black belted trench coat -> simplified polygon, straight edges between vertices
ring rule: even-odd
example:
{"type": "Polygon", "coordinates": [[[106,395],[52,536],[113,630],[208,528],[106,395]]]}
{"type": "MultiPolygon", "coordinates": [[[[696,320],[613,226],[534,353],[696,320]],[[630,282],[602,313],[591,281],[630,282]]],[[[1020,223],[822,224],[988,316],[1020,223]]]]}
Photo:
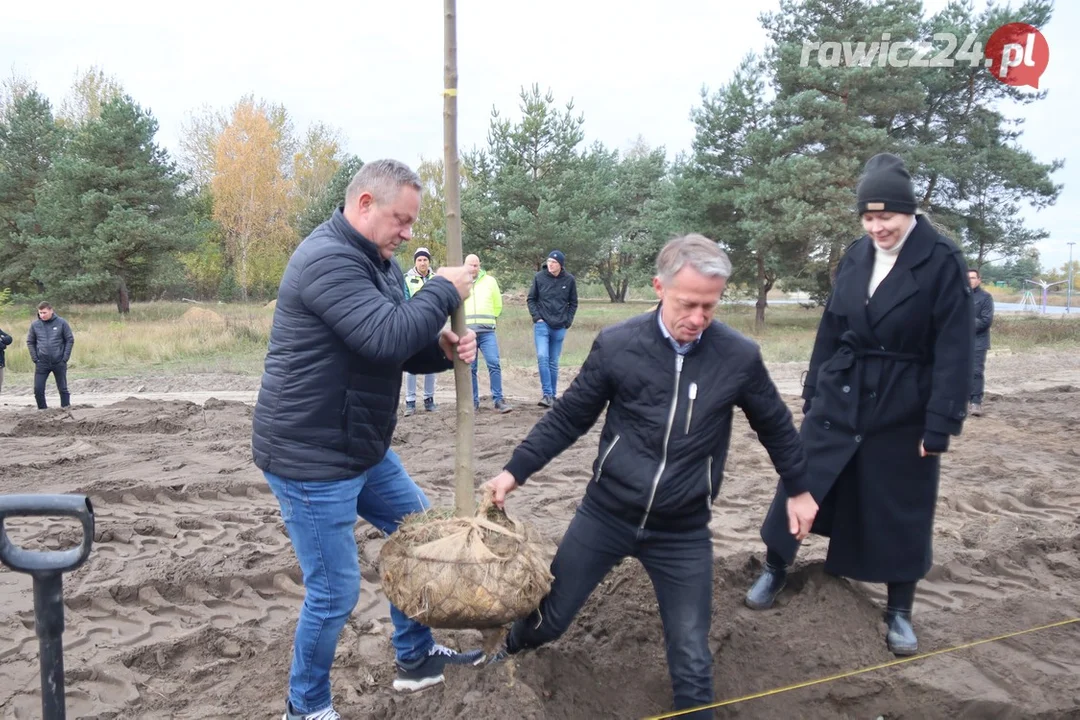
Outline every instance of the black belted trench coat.
{"type": "MultiPolygon", "coordinates": [[[[866,582],[902,582],[922,579],[932,564],[932,534],[939,479],[940,457],[920,457],[919,446],[926,431],[959,435],[966,415],[973,359],[973,308],[965,261],[955,245],[937,232],[923,215],[918,218],[894,265],[867,302],[875,249],[868,235],[854,242],[840,261],[833,290],[820,323],[802,396],[811,403],[800,430],[808,458],[810,490],[821,507],[811,532],[831,537],[826,563],[826,572],[866,582]]],[[[767,545],[791,563],[799,547],[787,528],[786,495],[780,485],[760,534],[767,545]]]]}

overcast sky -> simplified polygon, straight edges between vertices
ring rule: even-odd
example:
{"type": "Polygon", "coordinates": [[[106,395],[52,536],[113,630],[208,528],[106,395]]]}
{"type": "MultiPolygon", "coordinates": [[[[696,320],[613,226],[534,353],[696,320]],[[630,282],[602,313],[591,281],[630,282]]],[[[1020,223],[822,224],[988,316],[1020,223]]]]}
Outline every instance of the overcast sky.
{"type": "MultiPolygon", "coordinates": [[[[342,130],[349,151],[366,160],[389,156],[411,163],[442,156],[442,2],[334,2],[319,0],[282,4],[196,0],[178,4],[125,0],[54,0],[47,4],[6,2],[0,27],[0,72],[29,76],[58,107],[78,71],[97,64],[160,121],[159,142],[175,151],[186,116],[204,105],[225,110],[247,93],[285,105],[299,132],[318,120],[342,130]]],[[[515,117],[520,86],[537,83],[563,103],[571,98],[585,118],[586,139],[624,150],[639,134],[651,145],[666,147],[669,158],[689,147],[694,131],[688,116],[704,84],[711,89],[723,84],[746,52],[765,48],[765,36],[756,16],[777,9],[779,0],[667,0],[663,2],[579,0],[548,0],[542,4],[470,0],[459,2],[459,144],[462,150],[485,145],[492,106],[515,117]]],[[[1080,176],[1077,132],[1080,101],[1073,44],[1080,29],[1080,2],[1058,2],[1051,25],[1043,29],[1052,57],[1039,86],[1049,90],[1048,99],[1024,110],[1026,132],[1022,144],[1043,161],[1064,157],[1068,164],[1054,178],[1066,186],[1056,206],[1028,218],[1052,235],[1039,245],[1044,266],[1060,266],[1067,258],[1066,242],[1079,239],[1080,176]]],[[[944,6],[943,0],[925,0],[928,12],[944,6]]]]}

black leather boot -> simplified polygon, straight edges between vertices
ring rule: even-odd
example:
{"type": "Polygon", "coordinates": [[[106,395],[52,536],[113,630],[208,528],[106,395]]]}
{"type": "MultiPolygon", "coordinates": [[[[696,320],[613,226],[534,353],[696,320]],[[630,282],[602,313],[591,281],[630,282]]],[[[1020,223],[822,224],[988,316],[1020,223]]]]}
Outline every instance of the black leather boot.
{"type": "Polygon", "coordinates": [[[764,567],[762,572],[749,589],[744,599],[744,603],[750,608],[756,610],[764,610],[772,607],[778,595],[786,584],[787,567],[776,567],[767,563],[764,567]]]}
{"type": "Polygon", "coordinates": [[[918,641],[911,620],[911,611],[892,608],[887,608],[885,618],[888,627],[887,644],[889,651],[898,656],[909,656],[918,653],[918,641]]]}

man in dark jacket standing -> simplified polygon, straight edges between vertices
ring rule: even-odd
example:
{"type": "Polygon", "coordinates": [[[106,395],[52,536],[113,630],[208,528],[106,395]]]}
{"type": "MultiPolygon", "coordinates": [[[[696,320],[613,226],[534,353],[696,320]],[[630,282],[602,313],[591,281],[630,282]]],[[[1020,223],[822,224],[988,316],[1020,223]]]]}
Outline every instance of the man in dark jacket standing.
{"type": "Polygon", "coordinates": [[[545,269],[536,273],[527,298],[527,305],[534,324],[534,339],[542,391],[542,397],[538,404],[543,407],[552,407],[557,393],[559,362],[563,343],[567,330],[572,326],[578,305],[575,277],[565,270],[565,256],[560,250],[553,250],[548,256],[545,269]]]}
{"type": "MultiPolygon", "coordinates": [[[[387,534],[395,531],[403,516],[426,509],[430,504],[390,448],[403,370],[423,374],[451,369],[453,353],[468,364],[476,357],[475,333],[460,338],[443,328],[449,314],[467,296],[473,278],[465,267],[441,268],[420,293],[406,302],[403,273],[391,257],[400,244],[408,240],[419,210],[421,182],[414,172],[399,161],[381,160],[364,165],[347,187],[345,204],[296,248],[281,279],[261,386],[253,418],[253,455],[281,506],[282,517],[302,571],[306,594],[296,629],[285,720],[338,720],[331,701],[330,671],[340,633],[359,598],[361,580],[354,529],[358,515],[387,534]]],[[[398,674],[393,684],[398,691],[414,691],[441,682],[446,664],[478,663],[482,652],[459,653],[435,643],[430,630],[391,606],[398,674]]]]}
{"type": "Polygon", "coordinates": [[[55,314],[51,304],[43,302],[38,305],[38,318],[32,322],[27,339],[27,344],[32,361],[35,365],[34,394],[38,409],[46,409],[45,385],[49,374],[53,374],[60,397],[61,407],[68,407],[70,403],[70,395],[67,383],[67,366],[74,344],[73,334],[67,321],[55,314]]]}
{"type": "Polygon", "coordinates": [[[991,294],[981,287],[981,275],[978,269],[969,269],[968,274],[974,306],[974,357],[972,387],[969,414],[975,416],[981,416],[985,382],[985,363],[990,344],[990,332],[994,315],[994,302],[991,294]]]}
{"type": "Polygon", "coordinates": [[[0,389],[1,391],[4,377],[5,359],[6,348],[12,344],[13,340],[12,336],[0,329],[0,389]]]}
{"type": "MultiPolygon", "coordinates": [[[[808,532],[818,507],[808,492],[807,461],[791,416],[769,376],[756,344],[712,318],[731,271],[730,261],[716,243],[698,234],[671,240],[658,256],[654,287],[661,302],[659,309],[605,329],[598,335],[583,367],[564,396],[515,450],[504,471],[489,482],[496,504],[588,431],[607,405],[607,411],[591,482],[553,561],[554,584],[538,610],[512,627],[496,660],[559,638],[598,583],[623,557],[634,556],[642,562],[654,585],[662,621],[676,710],[693,708],[713,702],[712,659],[708,639],[711,617],[713,558],[709,523],[712,505],[719,492],[731,434],[733,407],[741,407],[771,458],[789,495],[789,530],[799,539],[808,532]]],[[[682,717],[709,718],[713,711],[701,710],[682,717]]]]}

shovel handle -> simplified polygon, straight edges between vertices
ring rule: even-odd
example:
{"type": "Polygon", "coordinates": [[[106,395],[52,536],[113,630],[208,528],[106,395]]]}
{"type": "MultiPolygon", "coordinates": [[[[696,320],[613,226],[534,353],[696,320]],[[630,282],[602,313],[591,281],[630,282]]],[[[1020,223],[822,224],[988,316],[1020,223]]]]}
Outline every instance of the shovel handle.
{"type": "Polygon", "coordinates": [[[83,564],[89,555],[94,536],[94,515],[90,499],[83,495],[16,494],[12,495],[0,495],[0,562],[13,570],[37,577],[56,575],[74,570],[83,564]],[[33,551],[24,549],[11,542],[5,530],[5,522],[9,517],[64,516],[78,518],[83,528],[82,541],[78,547],[61,551],[33,551]]]}

